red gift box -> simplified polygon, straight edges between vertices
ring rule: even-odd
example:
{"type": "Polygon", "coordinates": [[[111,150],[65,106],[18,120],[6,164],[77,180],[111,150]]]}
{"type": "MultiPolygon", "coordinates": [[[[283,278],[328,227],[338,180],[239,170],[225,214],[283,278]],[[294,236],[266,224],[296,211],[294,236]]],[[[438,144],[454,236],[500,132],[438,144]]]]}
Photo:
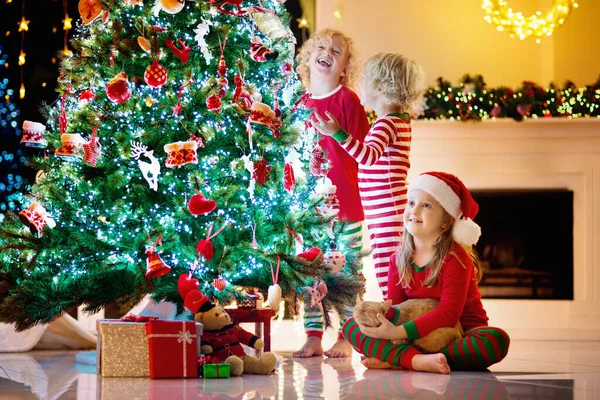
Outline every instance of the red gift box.
{"type": "Polygon", "coordinates": [[[198,374],[196,342],[196,324],[192,321],[156,321],[146,324],[146,333],[148,338],[149,350],[150,377],[153,379],[160,378],[197,378],[198,374]]]}

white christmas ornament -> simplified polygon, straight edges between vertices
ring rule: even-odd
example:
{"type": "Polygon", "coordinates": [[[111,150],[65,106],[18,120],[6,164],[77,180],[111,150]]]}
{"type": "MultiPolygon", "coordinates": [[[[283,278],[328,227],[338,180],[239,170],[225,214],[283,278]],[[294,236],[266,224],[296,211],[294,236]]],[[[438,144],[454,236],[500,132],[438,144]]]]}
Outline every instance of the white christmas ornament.
{"type": "Polygon", "coordinates": [[[209,32],[212,22],[208,20],[202,19],[202,22],[198,24],[197,28],[193,30],[196,34],[195,39],[196,40],[201,52],[203,55],[207,64],[209,64],[213,58],[213,56],[210,51],[206,42],[205,37],[209,32]]]}
{"type": "Polygon", "coordinates": [[[268,292],[267,302],[270,308],[277,312],[279,310],[281,301],[282,294],[282,290],[278,283],[278,278],[280,267],[280,261],[281,261],[279,256],[277,256],[277,263],[276,272],[273,271],[272,265],[270,265],[272,277],[273,285],[269,285],[268,292]]]}
{"type": "Polygon", "coordinates": [[[329,268],[331,273],[337,273],[342,271],[345,265],[346,261],[346,257],[341,251],[337,250],[336,246],[332,245],[330,250],[324,254],[324,262],[325,266],[329,268]]]}
{"type": "Polygon", "coordinates": [[[288,153],[284,158],[284,163],[290,163],[292,166],[297,183],[298,182],[304,181],[306,177],[306,173],[303,170],[303,164],[300,159],[300,155],[295,148],[291,148],[291,149],[288,153]]]}
{"type": "Polygon", "coordinates": [[[131,156],[138,161],[138,165],[145,179],[148,183],[151,189],[157,191],[158,187],[158,177],[160,173],[160,165],[157,159],[153,155],[153,150],[148,151],[146,146],[144,146],[140,143],[136,142],[132,142],[132,149],[131,156]],[[145,156],[151,161],[150,163],[140,160],[141,155],[145,156]]]}
{"type": "MultiPolygon", "coordinates": [[[[250,160],[250,155],[245,155],[240,158],[243,160],[245,168],[250,174],[250,176],[252,177],[253,175],[254,169],[254,165],[253,161],[250,160]]],[[[254,197],[254,193],[256,182],[257,181],[253,178],[251,178],[250,182],[247,191],[249,192],[251,201],[254,197]]]]}

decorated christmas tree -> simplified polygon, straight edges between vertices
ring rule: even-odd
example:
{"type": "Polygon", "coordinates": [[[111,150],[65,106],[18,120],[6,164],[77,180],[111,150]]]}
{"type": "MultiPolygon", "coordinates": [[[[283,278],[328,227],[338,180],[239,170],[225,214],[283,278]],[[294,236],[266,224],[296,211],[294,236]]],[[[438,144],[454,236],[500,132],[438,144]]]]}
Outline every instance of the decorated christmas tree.
{"type": "Polygon", "coordinates": [[[0,151],[0,221],[8,210],[17,210],[21,204],[23,193],[27,187],[27,179],[22,176],[24,157],[23,152],[19,147],[19,137],[20,133],[19,124],[19,109],[13,101],[14,96],[14,92],[9,86],[9,81],[6,77],[6,69],[8,57],[3,51],[2,45],[0,46],[0,140],[2,143],[2,151],[0,151]]]}
{"type": "Polygon", "coordinates": [[[177,283],[181,279],[199,279],[202,293],[223,303],[248,299],[249,288],[259,288],[274,308],[279,306],[279,289],[292,306],[299,300],[320,299],[328,286],[328,295],[322,302],[325,312],[353,301],[364,283],[340,271],[340,259],[346,258],[344,271],[352,271],[360,260],[339,237],[344,221],[336,221],[336,200],[324,183],[322,160],[313,154],[315,138],[304,136],[304,127],[309,111],[295,105],[302,91],[293,69],[294,41],[282,1],[158,0],[79,0],[81,23],[72,42],[73,56],[62,58],[59,101],[47,110],[46,130],[32,122],[30,131],[41,144],[48,143],[46,155],[34,158],[30,164],[39,173],[21,213],[9,213],[0,229],[0,320],[15,323],[18,329],[51,320],[67,309],[81,304],[92,313],[114,301],[126,309],[150,293],[155,301],[172,301],[184,310],[177,283]]]}

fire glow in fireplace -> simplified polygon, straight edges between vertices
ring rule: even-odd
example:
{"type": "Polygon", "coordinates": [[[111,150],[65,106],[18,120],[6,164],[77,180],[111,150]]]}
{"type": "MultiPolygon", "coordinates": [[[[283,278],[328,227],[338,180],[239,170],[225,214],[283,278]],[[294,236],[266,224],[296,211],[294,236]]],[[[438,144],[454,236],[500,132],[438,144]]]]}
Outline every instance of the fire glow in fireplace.
{"type": "Polygon", "coordinates": [[[519,190],[478,190],[472,191],[473,196],[480,206],[480,211],[475,220],[482,228],[482,235],[476,247],[482,263],[483,277],[480,283],[480,289],[484,298],[508,299],[536,299],[573,300],[573,191],[558,189],[519,190]]]}

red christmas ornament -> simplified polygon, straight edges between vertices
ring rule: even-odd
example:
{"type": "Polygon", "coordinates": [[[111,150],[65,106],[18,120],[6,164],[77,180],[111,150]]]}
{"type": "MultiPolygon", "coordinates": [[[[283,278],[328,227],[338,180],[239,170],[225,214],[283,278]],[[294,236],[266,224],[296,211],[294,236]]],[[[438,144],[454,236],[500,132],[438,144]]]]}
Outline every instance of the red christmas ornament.
{"type": "Polygon", "coordinates": [[[223,278],[220,275],[219,277],[214,279],[213,282],[213,286],[219,291],[223,290],[227,285],[227,281],[223,278]]]}
{"type": "Polygon", "coordinates": [[[228,68],[225,61],[224,55],[221,55],[220,57],[219,64],[217,70],[218,75],[222,77],[225,77],[226,73],[227,75],[228,68]]]}
{"type": "Polygon", "coordinates": [[[93,100],[96,96],[91,90],[86,90],[81,93],[79,97],[79,101],[89,101],[93,100]]]}
{"type": "Polygon", "coordinates": [[[148,256],[147,260],[147,264],[146,277],[151,278],[157,278],[161,276],[165,275],[169,272],[171,268],[167,265],[164,262],[158,254],[154,250],[150,249],[145,252],[148,256]]]}
{"type": "Polygon", "coordinates": [[[292,165],[291,163],[286,163],[284,167],[284,188],[290,193],[292,193],[295,186],[295,177],[292,165]]]}
{"type": "Polygon", "coordinates": [[[172,269],[167,265],[166,265],[159,255],[155,251],[157,246],[161,245],[162,241],[162,234],[159,235],[156,242],[152,243],[150,234],[149,233],[148,238],[151,244],[151,247],[145,251],[148,256],[147,261],[147,268],[145,276],[148,278],[157,278],[164,275],[168,273],[172,269]]]}
{"type": "Polygon", "coordinates": [[[127,76],[124,72],[122,72],[114,76],[105,87],[105,91],[110,101],[117,104],[121,104],[125,102],[130,98],[131,94],[128,81],[127,76]]]}
{"type": "Polygon", "coordinates": [[[200,215],[207,214],[213,211],[216,207],[216,203],[214,200],[206,199],[202,193],[197,193],[191,197],[188,203],[188,207],[190,211],[193,215],[200,215]]]}
{"type": "Polygon", "coordinates": [[[266,163],[264,158],[259,161],[254,162],[254,169],[252,174],[252,178],[255,179],[258,184],[262,186],[269,180],[270,175],[270,171],[272,167],[266,163]]]}
{"type": "Polygon", "coordinates": [[[312,248],[311,248],[307,251],[297,254],[297,258],[300,258],[305,260],[309,262],[313,262],[319,258],[320,257],[322,257],[322,253],[321,249],[314,247],[312,248]]]}
{"type": "Polygon", "coordinates": [[[278,53],[273,51],[264,45],[262,41],[258,36],[254,36],[251,40],[250,45],[250,52],[251,58],[255,61],[260,62],[264,62],[268,60],[273,60],[278,57],[278,53]]]}
{"type": "Polygon", "coordinates": [[[208,98],[207,97],[206,104],[207,108],[211,111],[216,111],[220,109],[222,104],[221,98],[215,93],[208,98]]]}
{"type": "Polygon", "coordinates": [[[185,43],[187,42],[180,40],[182,39],[177,39],[182,48],[180,49],[176,47],[171,39],[168,39],[164,41],[165,46],[171,50],[175,56],[179,58],[182,63],[187,63],[189,59],[190,51],[190,47],[185,43]]]}
{"type": "Polygon", "coordinates": [[[80,0],[78,6],[78,10],[82,18],[82,22],[86,25],[91,23],[102,14],[102,2],[99,0],[80,0]]]}
{"type": "Polygon", "coordinates": [[[206,240],[202,240],[198,241],[196,248],[197,251],[199,255],[205,258],[208,263],[213,257],[214,253],[214,248],[210,239],[206,240]]]}
{"type": "Polygon", "coordinates": [[[182,299],[185,299],[186,295],[193,290],[198,290],[199,286],[199,282],[197,279],[193,278],[188,274],[181,274],[178,279],[178,291],[182,299]]]}
{"type": "Polygon", "coordinates": [[[168,77],[168,73],[166,69],[157,62],[159,61],[154,61],[154,63],[147,68],[144,74],[144,79],[146,83],[150,86],[154,88],[158,88],[163,86],[166,82],[168,77]]]}

